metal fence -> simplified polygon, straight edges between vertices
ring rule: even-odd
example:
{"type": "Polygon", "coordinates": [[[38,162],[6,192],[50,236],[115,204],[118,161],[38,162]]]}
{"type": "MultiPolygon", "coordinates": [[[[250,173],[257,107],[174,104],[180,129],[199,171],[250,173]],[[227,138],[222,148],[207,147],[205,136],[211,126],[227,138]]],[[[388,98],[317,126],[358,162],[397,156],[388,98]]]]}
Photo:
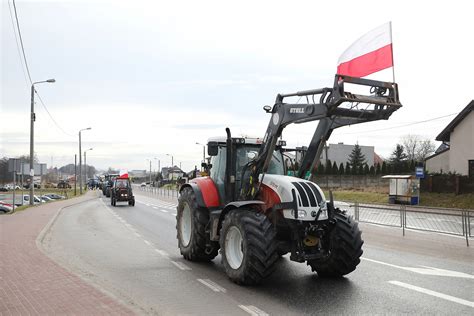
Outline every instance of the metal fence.
{"type": "Polygon", "coordinates": [[[160,188],[148,186],[141,186],[135,185],[135,187],[138,187],[140,191],[147,193],[151,195],[166,197],[173,198],[177,198],[179,195],[179,191],[176,189],[172,189],[160,188]]]}
{"type": "Polygon", "coordinates": [[[405,229],[435,232],[460,236],[465,236],[467,246],[469,246],[469,238],[473,237],[474,229],[474,222],[472,217],[474,216],[474,210],[456,209],[398,205],[380,205],[370,204],[337,202],[335,205],[347,211],[351,215],[353,215],[355,220],[361,222],[401,228],[405,236],[405,229]]]}

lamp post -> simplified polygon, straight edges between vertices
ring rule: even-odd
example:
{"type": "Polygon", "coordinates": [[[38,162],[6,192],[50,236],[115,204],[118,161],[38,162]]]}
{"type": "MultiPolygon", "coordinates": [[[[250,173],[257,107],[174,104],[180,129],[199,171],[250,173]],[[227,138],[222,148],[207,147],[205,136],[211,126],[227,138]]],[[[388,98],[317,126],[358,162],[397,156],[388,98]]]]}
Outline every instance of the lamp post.
{"type": "Polygon", "coordinates": [[[165,154],[168,156],[171,156],[171,167],[175,166],[174,165],[174,159],[173,155],[169,154],[165,154]]]}
{"type": "Polygon", "coordinates": [[[146,160],[149,161],[149,180],[151,186],[152,183],[152,175],[151,171],[152,165],[152,160],[147,158],[146,160]]]}
{"type": "Polygon", "coordinates": [[[35,89],[33,85],[43,83],[54,83],[56,79],[47,79],[49,80],[34,82],[31,86],[31,102],[30,125],[30,180],[31,178],[30,187],[30,191],[29,204],[34,206],[34,124],[35,120],[34,105],[34,99],[35,89]]]}
{"type": "Polygon", "coordinates": [[[79,184],[80,194],[82,194],[82,159],[81,142],[81,132],[85,130],[91,130],[91,127],[90,127],[83,129],[79,130],[79,184]]]}
{"type": "Polygon", "coordinates": [[[87,151],[90,151],[94,149],[92,148],[90,148],[84,151],[84,167],[85,171],[84,169],[85,175],[85,181],[87,181],[88,174],[87,173],[87,164],[86,155],[87,151]]]}
{"type": "MultiPolygon", "coordinates": [[[[196,142],[196,145],[199,145],[203,146],[203,161],[201,162],[205,163],[205,145],[198,142],[196,142]]],[[[204,167],[201,167],[201,170],[204,171],[204,167]]]]}
{"type": "Polygon", "coordinates": [[[157,169],[158,167],[157,172],[157,177],[160,172],[160,160],[156,157],[153,159],[157,161],[157,169]]]}

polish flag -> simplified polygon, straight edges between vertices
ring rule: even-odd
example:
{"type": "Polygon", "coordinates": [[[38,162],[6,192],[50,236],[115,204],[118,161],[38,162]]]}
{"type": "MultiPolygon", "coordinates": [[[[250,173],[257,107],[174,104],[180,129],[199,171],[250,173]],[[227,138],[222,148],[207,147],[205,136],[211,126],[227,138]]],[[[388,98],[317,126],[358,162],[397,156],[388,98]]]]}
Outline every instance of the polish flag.
{"type": "Polygon", "coordinates": [[[119,176],[118,178],[122,179],[126,179],[130,176],[128,176],[128,171],[126,170],[120,170],[119,176]]]}
{"type": "Polygon", "coordinates": [[[338,61],[337,74],[355,77],[363,77],[379,71],[393,66],[392,36],[391,35],[391,22],[388,22],[369,32],[364,35],[355,42],[348,48],[344,52],[340,57],[338,61]]]}

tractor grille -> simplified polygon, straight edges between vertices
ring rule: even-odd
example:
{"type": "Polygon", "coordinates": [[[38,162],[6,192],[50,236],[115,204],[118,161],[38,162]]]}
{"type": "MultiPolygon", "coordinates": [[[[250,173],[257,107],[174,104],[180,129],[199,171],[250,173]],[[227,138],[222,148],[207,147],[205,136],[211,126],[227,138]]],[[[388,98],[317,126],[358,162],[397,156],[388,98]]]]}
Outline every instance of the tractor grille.
{"type": "Polygon", "coordinates": [[[298,195],[298,202],[300,207],[318,207],[322,200],[322,197],[319,191],[313,183],[309,182],[291,182],[297,190],[299,194],[298,195]]]}

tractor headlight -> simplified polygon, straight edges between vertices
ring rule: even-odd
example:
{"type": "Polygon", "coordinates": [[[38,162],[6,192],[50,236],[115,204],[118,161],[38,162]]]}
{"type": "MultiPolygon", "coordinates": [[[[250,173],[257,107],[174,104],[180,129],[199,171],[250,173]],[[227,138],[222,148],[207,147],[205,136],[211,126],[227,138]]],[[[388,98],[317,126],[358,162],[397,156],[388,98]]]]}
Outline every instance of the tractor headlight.
{"type": "MultiPolygon", "coordinates": [[[[302,218],[306,217],[307,213],[305,210],[298,210],[298,218],[302,218]]],[[[291,213],[294,218],[295,215],[295,210],[292,210],[291,213]]]]}

